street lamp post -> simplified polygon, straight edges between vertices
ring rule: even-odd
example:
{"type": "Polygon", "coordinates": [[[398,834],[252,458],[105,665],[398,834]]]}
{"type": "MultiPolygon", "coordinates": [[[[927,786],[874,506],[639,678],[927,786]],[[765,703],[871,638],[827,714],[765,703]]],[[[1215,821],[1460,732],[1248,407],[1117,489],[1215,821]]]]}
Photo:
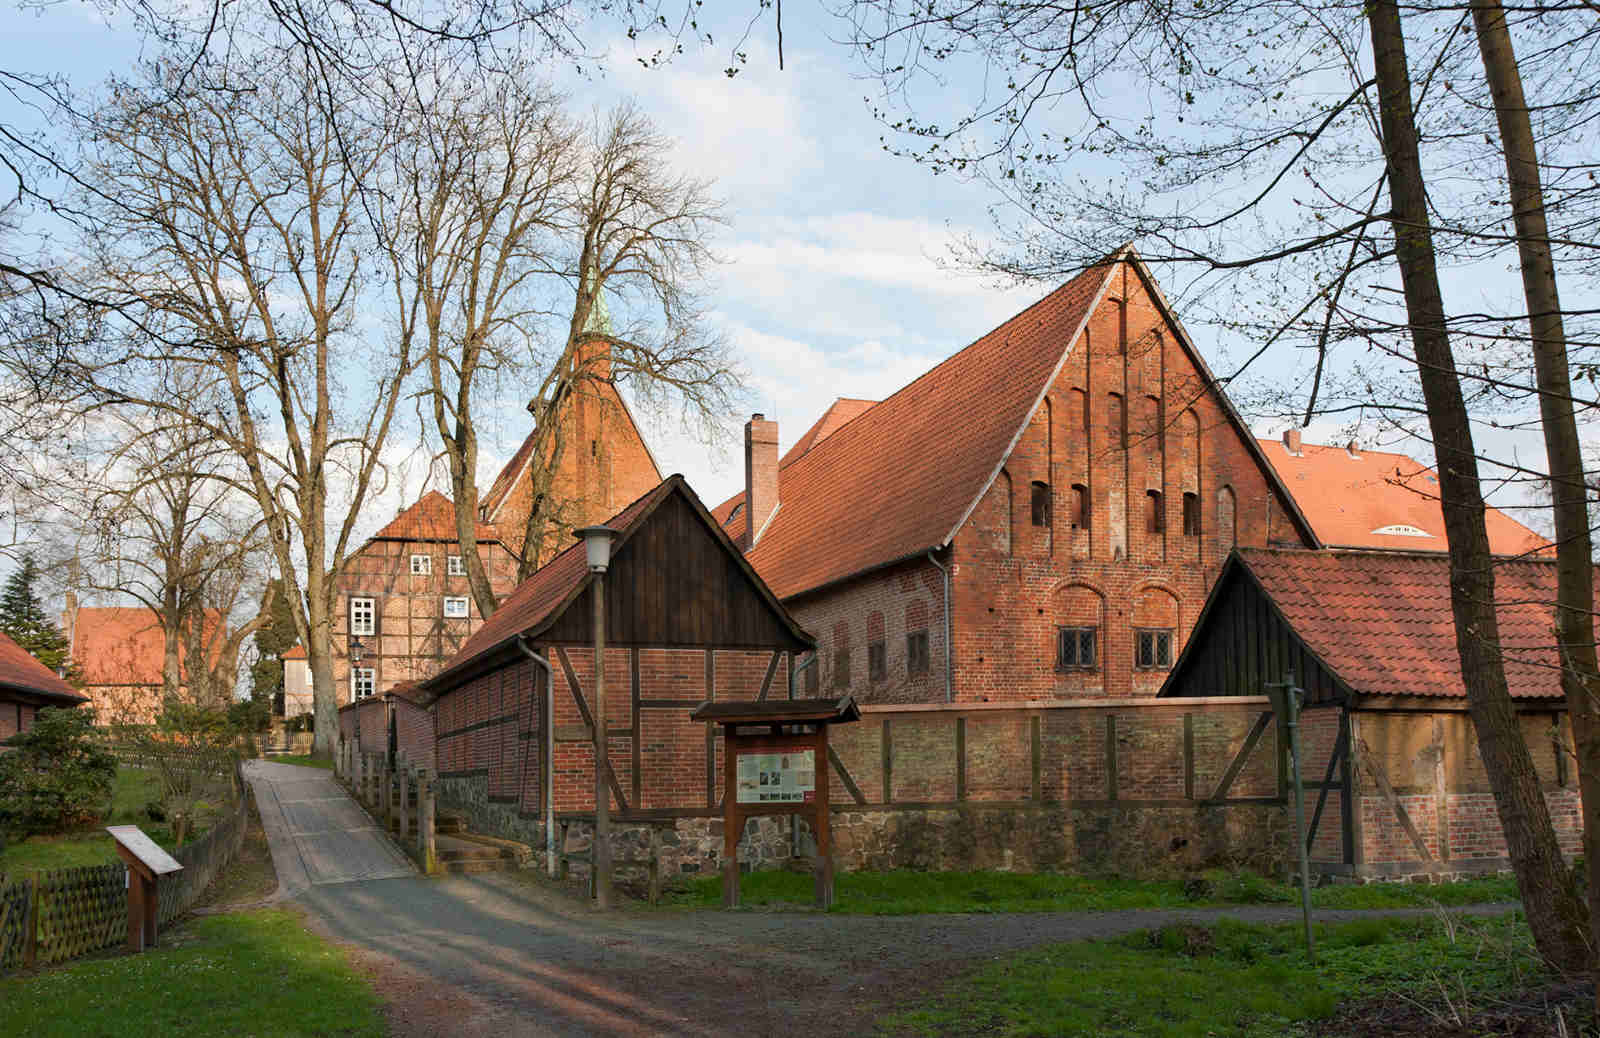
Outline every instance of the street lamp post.
{"type": "Polygon", "coordinates": [[[608,568],[612,544],[617,531],[602,525],[594,525],[574,531],[585,543],[588,567],[594,575],[594,733],[595,787],[595,830],[591,853],[591,866],[594,871],[595,905],[606,910],[611,904],[612,869],[609,816],[608,759],[604,658],[605,648],[604,576],[608,568]]]}

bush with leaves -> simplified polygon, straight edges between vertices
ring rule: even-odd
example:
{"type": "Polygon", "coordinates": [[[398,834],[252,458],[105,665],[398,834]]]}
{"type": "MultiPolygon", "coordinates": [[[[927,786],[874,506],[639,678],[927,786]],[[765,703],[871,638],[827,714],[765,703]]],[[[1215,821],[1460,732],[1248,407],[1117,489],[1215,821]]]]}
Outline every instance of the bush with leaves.
{"type": "Polygon", "coordinates": [[[238,759],[237,734],[224,710],[175,701],[168,703],[154,728],[138,734],[135,745],[140,759],[157,774],[162,792],[158,807],[170,824],[176,845],[181,847],[194,828],[196,816],[205,805],[215,805],[230,801],[236,796],[235,769],[238,759]]]}
{"type": "Polygon", "coordinates": [[[76,708],[39,710],[30,729],[6,740],[11,752],[0,754],[0,832],[16,837],[62,832],[98,821],[109,800],[118,765],[94,728],[92,711],[76,708]]]}

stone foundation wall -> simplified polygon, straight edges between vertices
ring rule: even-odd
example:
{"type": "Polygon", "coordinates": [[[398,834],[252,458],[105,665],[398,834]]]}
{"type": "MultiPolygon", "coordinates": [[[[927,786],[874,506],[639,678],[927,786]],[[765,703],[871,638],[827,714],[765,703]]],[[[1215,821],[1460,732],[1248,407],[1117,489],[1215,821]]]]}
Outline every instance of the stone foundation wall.
{"type": "MultiPolygon", "coordinates": [[[[841,871],[894,869],[947,870],[1083,871],[1131,876],[1175,875],[1211,865],[1246,866],[1266,871],[1282,870],[1292,845],[1286,808],[1279,804],[1178,807],[991,807],[971,804],[942,807],[868,809],[836,808],[832,820],[836,867],[841,871]]],[[[514,804],[490,802],[484,776],[438,779],[439,810],[464,816],[473,831],[529,844],[540,867],[544,862],[543,819],[521,815],[514,804]]],[[[685,817],[662,823],[659,838],[662,873],[667,878],[716,874],[720,867],[724,832],[721,818],[685,817]]],[[[749,819],[739,847],[740,863],[747,869],[776,868],[791,859],[790,823],[784,816],[749,819]]],[[[619,820],[613,834],[613,857],[619,860],[647,858],[652,826],[619,820]]],[[[585,847],[592,838],[592,824],[575,820],[567,834],[572,848],[585,847]]],[[[797,822],[802,855],[815,852],[807,821],[797,822]]]]}

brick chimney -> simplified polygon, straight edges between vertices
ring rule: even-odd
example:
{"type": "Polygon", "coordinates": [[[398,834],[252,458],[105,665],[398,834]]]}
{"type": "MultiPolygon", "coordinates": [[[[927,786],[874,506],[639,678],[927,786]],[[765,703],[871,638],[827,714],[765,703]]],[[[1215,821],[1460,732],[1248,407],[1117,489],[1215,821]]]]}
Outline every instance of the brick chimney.
{"type": "Polygon", "coordinates": [[[62,628],[68,642],[68,650],[69,656],[75,648],[75,639],[79,605],[77,593],[73,590],[68,590],[65,594],[62,628]]]}
{"type": "Polygon", "coordinates": [[[756,540],[779,504],[779,484],[778,423],[766,420],[762,413],[754,413],[745,427],[745,463],[746,485],[745,512],[747,520],[747,532],[741,543],[746,548],[753,547],[756,540]]]}
{"type": "Polygon", "coordinates": [[[1302,456],[1302,436],[1300,428],[1291,428],[1284,431],[1282,438],[1286,451],[1293,456],[1302,456]]]}

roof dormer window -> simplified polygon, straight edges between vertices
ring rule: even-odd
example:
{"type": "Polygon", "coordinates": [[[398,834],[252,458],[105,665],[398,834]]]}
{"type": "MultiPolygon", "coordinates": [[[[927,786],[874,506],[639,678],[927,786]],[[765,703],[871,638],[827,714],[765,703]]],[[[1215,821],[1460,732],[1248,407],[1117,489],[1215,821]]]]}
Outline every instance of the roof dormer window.
{"type": "Polygon", "coordinates": [[[1411,524],[1393,524],[1374,529],[1371,533],[1377,535],[1430,538],[1435,536],[1411,524]]]}

